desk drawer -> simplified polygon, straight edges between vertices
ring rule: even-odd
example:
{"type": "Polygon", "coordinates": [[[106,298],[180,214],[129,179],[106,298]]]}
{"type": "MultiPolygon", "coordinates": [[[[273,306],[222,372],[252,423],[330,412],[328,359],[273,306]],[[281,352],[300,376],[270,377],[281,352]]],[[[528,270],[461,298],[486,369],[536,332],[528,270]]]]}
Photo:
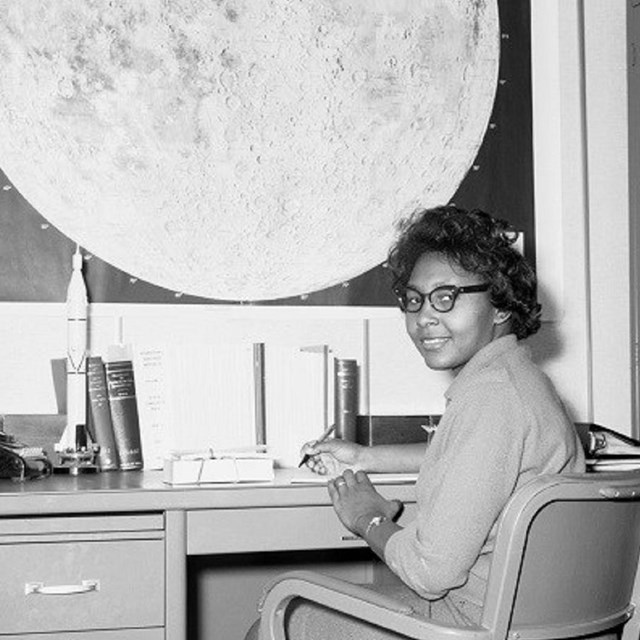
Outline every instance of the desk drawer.
{"type": "MultiPolygon", "coordinates": [[[[256,508],[252,509],[220,509],[187,512],[188,555],[247,552],[330,549],[366,546],[363,541],[349,532],[340,522],[331,506],[311,506],[305,507],[256,508]]],[[[399,524],[411,521],[415,512],[415,504],[408,504],[399,524]]]]}
{"type": "Polygon", "coordinates": [[[121,539],[117,540],[65,542],[34,542],[0,545],[0,590],[3,600],[0,610],[0,629],[6,634],[73,631],[78,630],[160,627],[164,626],[164,540],[121,539]]]}

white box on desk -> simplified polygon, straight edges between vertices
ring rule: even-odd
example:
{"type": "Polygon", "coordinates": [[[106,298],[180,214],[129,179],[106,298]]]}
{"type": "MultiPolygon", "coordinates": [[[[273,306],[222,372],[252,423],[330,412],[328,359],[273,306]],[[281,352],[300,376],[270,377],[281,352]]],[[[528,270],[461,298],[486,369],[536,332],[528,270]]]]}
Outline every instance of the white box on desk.
{"type": "Polygon", "coordinates": [[[165,459],[163,469],[163,481],[168,484],[198,484],[255,482],[266,482],[273,481],[274,477],[273,459],[268,457],[250,458],[243,457],[239,458],[184,459],[165,459]]]}

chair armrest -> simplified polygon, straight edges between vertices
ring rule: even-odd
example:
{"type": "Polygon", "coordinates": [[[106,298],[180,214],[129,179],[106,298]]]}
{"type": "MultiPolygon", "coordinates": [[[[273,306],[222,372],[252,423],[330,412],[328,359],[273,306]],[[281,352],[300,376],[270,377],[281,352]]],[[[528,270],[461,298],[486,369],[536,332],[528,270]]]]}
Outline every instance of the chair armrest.
{"type": "Polygon", "coordinates": [[[310,571],[293,571],[281,575],[273,584],[261,603],[260,640],[286,640],[284,625],[286,608],[294,598],[302,598],[354,617],[418,640],[489,640],[490,634],[488,630],[480,626],[458,627],[440,624],[415,615],[411,607],[392,598],[358,585],[310,571]]]}

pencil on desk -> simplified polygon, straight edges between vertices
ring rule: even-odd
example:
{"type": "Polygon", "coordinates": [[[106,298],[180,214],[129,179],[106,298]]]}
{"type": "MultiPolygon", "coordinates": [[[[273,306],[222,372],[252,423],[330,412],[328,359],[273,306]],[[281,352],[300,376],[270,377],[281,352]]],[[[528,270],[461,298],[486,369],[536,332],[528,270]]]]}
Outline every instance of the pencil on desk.
{"type": "MultiPolygon", "coordinates": [[[[320,443],[325,441],[335,430],[335,423],[334,425],[329,426],[317,440],[316,443],[320,443]]],[[[299,468],[306,464],[310,458],[310,454],[305,454],[299,463],[298,468],[299,468]]]]}

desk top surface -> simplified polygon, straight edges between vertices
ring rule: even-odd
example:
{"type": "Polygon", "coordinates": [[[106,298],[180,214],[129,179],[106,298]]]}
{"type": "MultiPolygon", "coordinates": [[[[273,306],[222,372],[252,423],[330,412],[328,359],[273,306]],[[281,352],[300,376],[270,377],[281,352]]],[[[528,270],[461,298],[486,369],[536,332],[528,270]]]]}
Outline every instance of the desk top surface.
{"type": "MultiPolygon", "coordinates": [[[[163,483],[161,471],[108,472],[75,476],[54,475],[48,478],[20,483],[0,479],[0,517],[10,515],[150,511],[310,506],[331,505],[325,484],[303,484],[291,483],[297,472],[292,469],[279,469],[273,482],[176,486],[163,483]]],[[[412,479],[402,482],[379,485],[378,490],[387,497],[410,502],[415,502],[412,479]]]]}

